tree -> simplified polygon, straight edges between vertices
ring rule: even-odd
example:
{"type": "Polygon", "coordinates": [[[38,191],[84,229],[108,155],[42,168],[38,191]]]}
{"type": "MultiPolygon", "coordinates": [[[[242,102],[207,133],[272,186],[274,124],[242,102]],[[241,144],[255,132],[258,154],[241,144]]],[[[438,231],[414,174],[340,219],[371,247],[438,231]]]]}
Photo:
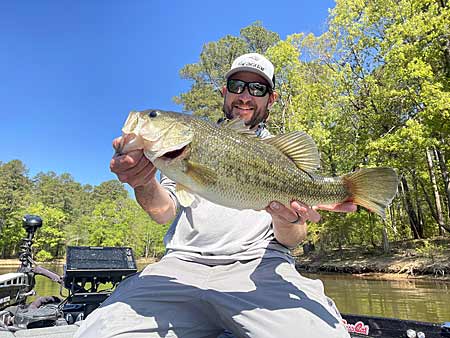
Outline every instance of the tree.
{"type": "Polygon", "coordinates": [[[78,212],[84,209],[83,204],[79,203],[83,200],[82,195],[85,193],[80,183],[74,181],[73,177],[70,174],[66,173],[59,175],[51,171],[47,173],[40,172],[36,175],[33,180],[34,181],[33,198],[36,201],[40,201],[47,206],[57,208],[61,210],[71,217],[76,217],[78,212]]]}
{"type": "Polygon", "coordinates": [[[13,160],[4,164],[0,164],[0,244],[2,257],[7,257],[13,254],[17,253],[19,244],[23,233],[21,230],[21,220],[26,205],[29,199],[29,193],[31,189],[31,182],[27,176],[27,170],[24,164],[19,160],[13,160]]]}
{"type": "Polygon", "coordinates": [[[82,233],[86,234],[87,240],[83,245],[106,246],[128,246],[132,247],[136,255],[148,255],[152,250],[153,254],[161,255],[164,250],[162,247],[162,239],[167,227],[156,224],[138,204],[133,200],[128,198],[124,199],[111,200],[107,199],[97,204],[91,216],[84,216],[81,221],[83,230],[82,233]]]}
{"type": "Polygon", "coordinates": [[[124,186],[120,181],[116,180],[108,180],[110,181],[103,182],[99,185],[94,187],[92,193],[94,199],[97,203],[106,199],[115,200],[123,199],[128,197],[128,193],[124,186]]]}
{"type": "Polygon", "coordinates": [[[30,214],[39,215],[43,221],[43,225],[36,233],[34,240],[33,249],[35,253],[40,254],[40,256],[50,259],[60,257],[65,251],[65,239],[64,226],[67,220],[67,215],[60,209],[46,206],[41,202],[37,202],[27,208],[27,209],[30,214]]]}

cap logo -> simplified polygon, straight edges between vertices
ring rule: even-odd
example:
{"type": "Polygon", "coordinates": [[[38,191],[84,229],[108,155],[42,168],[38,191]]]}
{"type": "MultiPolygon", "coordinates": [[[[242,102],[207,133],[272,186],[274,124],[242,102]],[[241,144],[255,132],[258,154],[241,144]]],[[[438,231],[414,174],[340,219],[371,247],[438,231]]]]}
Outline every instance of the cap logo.
{"type": "Polygon", "coordinates": [[[258,64],[250,61],[242,61],[238,63],[238,65],[246,67],[251,67],[256,68],[262,71],[263,73],[265,68],[258,64]]]}

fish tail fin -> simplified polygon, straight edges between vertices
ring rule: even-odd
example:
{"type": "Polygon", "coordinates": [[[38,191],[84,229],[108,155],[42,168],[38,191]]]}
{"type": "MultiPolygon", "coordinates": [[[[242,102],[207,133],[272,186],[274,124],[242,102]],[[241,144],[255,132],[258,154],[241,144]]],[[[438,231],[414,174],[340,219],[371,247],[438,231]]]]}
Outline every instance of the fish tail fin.
{"type": "Polygon", "coordinates": [[[367,209],[376,213],[385,219],[385,208],[391,203],[397,192],[398,182],[397,174],[393,168],[363,168],[355,172],[343,176],[343,181],[351,195],[348,200],[367,209]]]}

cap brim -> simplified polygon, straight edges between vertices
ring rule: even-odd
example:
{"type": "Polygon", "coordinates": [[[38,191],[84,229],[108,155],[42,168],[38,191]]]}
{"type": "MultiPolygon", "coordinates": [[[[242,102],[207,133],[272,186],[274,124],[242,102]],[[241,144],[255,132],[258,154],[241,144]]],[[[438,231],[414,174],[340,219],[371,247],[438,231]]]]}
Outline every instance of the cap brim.
{"type": "Polygon", "coordinates": [[[251,72],[257,74],[261,76],[268,82],[272,89],[274,88],[274,85],[272,79],[271,79],[263,72],[257,69],[251,67],[247,67],[243,66],[245,67],[239,67],[232,69],[226,73],[225,78],[227,79],[235,73],[244,71],[251,72]]]}

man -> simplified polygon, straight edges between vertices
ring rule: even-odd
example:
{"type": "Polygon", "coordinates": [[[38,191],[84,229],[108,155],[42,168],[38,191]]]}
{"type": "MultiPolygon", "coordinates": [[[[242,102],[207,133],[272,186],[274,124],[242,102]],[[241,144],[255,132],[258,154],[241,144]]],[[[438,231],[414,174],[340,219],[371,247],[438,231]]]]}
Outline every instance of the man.
{"type": "MultiPolygon", "coordinates": [[[[332,301],[324,295],[322,282],[302,277],[296,270],[288,249],[295,247],[306,238],[306,220],[317,222],[321,216],[314,210],[294,200],[288,207],[273,200],[265,210],[236,210],[214,204],[202,198],[189,208],[180,206],[175,193],[175,183],[164,176],[159,183],[155,177],[156,169],[140,150],[123,155],[115,155],[109,165],[121,182],[127,183],[134,188],[136,199],[142,207],[156,222],[163,223],[174,220],[165,238],[167,253],[159,262],[148,266],[140,273],[124,280],[109,298],[83,322],[75,337],[180,337],[184,338],[217,337],[227,328],[236,337],[349,337],[332,301]]],[[[270,135],[263,125],[277,97],[274,87],[274,68],[271,62],[258,53],[241,55],[233,63],[230,71],[226,74],[227,84],[222,90],[224,101],[223,110],[227,118],[240,118],[249,125],[257,127],[256,133],[262,138],[270,135]]],[[[322,206],[321,209],[340,211],[353,211],[356,207],[350,203],[334,206],[322,206]]],[[[115,139],[112,145],[117,146],[120,139],[115,139]]]]}

